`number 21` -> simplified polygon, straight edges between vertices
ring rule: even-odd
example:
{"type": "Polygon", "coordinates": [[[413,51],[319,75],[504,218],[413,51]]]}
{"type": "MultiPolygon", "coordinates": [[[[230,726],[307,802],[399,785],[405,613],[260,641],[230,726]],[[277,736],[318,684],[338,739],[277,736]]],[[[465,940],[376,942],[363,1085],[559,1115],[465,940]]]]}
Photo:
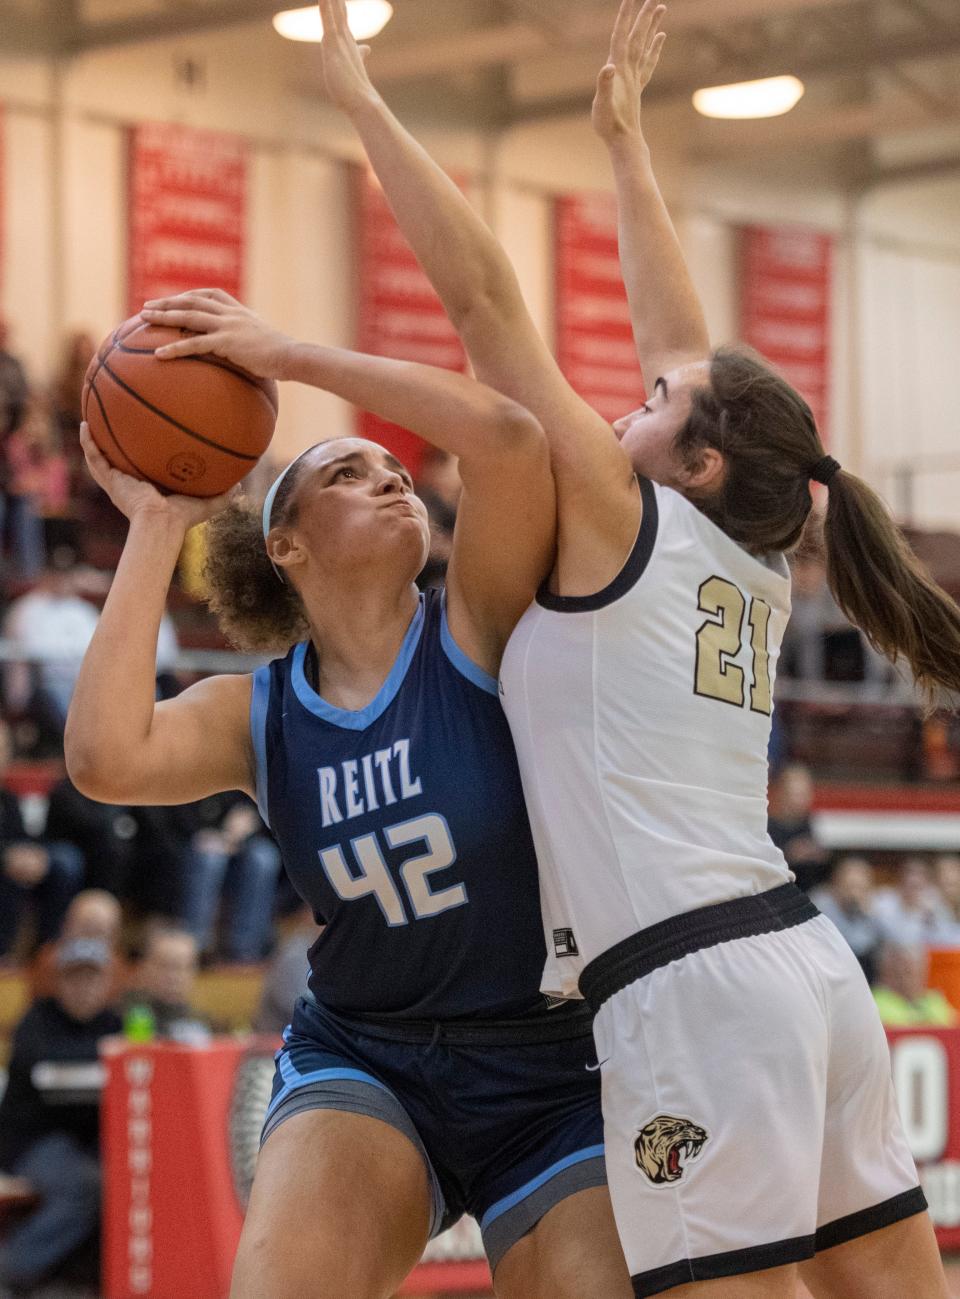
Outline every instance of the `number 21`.
{"type": "MultiPolygon", "coordinates": [[[[743,646],[743,622],[747,607],[744,595],[732,582],[712,576],[700,586],[698,608],[709,616],[697,632],[695,693],[740,707],[745,704],[745,672],[734,661],[743,646]]],[[[771,609],[767,602],[752,597],[749,608],[750,645],[753,655],[753,680],[750,693],[750,710],[769,715],[772,709],[768,638],[771,609]]]]}

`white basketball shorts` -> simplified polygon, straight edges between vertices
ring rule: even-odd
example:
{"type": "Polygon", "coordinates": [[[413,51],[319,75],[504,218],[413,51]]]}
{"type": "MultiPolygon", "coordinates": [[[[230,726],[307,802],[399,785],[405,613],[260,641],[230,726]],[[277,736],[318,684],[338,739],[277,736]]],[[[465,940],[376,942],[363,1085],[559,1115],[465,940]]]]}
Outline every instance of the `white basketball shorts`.
{"type": "Polygon", "coordinates": [[[589,964],[580,980],[581,991],[597,1009],[594,1032],[602,1072],[606,1164],[617,1225],[638,1296],[653,1296],[689,1282],[738,1275],[788,1264],[926,1210],[926,1204],[895,1104],[886,1038],[861,969],[837,929],[791,884],[769,892],[692,912],[643,931],[589,964]]]}

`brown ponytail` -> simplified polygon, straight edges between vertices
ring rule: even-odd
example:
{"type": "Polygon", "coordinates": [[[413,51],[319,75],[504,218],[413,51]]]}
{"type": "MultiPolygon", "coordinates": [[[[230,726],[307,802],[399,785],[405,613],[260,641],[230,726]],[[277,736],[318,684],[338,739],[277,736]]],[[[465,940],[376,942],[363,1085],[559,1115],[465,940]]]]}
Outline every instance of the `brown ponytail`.
{"type": "Polygon", "coordinates": [[[892,660],[906,659],[920,688],[932,699],[937,686],[960,692],[960,608],[925,572],[878,495],[861,480],[827,462],[811,409],[795,390],[751,349],[724,347],[713,353],[708,384],[693,390],[690,418],[676,437],[676,450],[694,468],[704,446],[722,451],[727,467],[722,487],[707,498],[690,498],[707,517],[752,554],[792,550],[801,539],[813,505],[809,486],[810,474],[828,463],[829,501],[824,527],[828,582],[838,605],[877,650],[892,660]]]}
{"type": "Polygon", "coordinates": [[[841,470],[831,481],[824,529],[828,582],[838,605],[877,650],[895,662],[902,657],[910,665],[915,680],[932,703],[938,687],[960,693],[960,608],[927,574],[878,495],[863,480],[841,470]]]}

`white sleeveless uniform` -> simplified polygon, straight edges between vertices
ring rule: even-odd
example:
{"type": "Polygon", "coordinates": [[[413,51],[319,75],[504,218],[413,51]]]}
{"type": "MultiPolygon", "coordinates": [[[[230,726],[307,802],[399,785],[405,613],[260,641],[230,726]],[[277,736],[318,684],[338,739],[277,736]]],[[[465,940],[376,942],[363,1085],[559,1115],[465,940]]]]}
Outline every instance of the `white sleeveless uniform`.
{"type": "Polygon", "coordinates": [[[782,555],[764,563],[747,553],[679,494],[642,480],[643,521],[626,567],[605,590],[592,597],[539,596],[511,637],[501,668],[501,692],[516,746],[539,862],[548,958],[543,991],[564,996],[586,995],[598,1008],[594,1031],[603,1078],[607,1168],[618,1226],[638,1295],[655,1295],[681,1284],[786,1264],[921,1211],[925,1204],[894,1105],[886,1041],[861,970],[837,930],[795,889],[786,861],[767,835],[767,758],[775,668],[790,609],[790,574],[782,555]]]}

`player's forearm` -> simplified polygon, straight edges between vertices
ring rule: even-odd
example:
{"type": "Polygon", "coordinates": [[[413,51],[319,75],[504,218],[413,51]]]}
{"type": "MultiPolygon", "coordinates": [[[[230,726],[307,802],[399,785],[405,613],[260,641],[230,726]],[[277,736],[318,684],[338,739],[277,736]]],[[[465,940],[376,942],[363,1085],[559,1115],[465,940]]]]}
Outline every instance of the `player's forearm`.
{"type": "Polygon", "coordinates": [[[705,358],[711,346],[702,307],[691,279],[677,235],[654,174],[647,144],[639,135],[624,135],[608,145],[616,181],[618,200],[620,254],[636,346],[648,386],[679,359],[705,358]]]}
{"type": "Polygon", "coordinates": [[[467,376],[412,362],[356,353],[342,349],[299,343],[290,350],[284,377],[324,389],[382,418],[407,428],[441,449],[470,461],[512,452],[523,438],[543,438],[539,424],[522,406],[467,376]]]}
{"type": "Polygon", "coordinates": [[[66,721],[65,752],[68,770],[75,784],[92,797],[111,797],[106,791],[110,783],[131,772],[148,739],[154,714],[157,639],[169,587],[184,538],[183,526],[163,515],[145,513],[133,517],[118,568],[95,633],[83,662],[66,721]]]}
{"type": "Polygon", "coordinates": [[[500,304],[507,313],[522,299],[514,270],[491,230],[452,181],[390,111],[378,95],[352,111],[351,116],[371,164],[397,220],[454,325],[460,332],[478,303],[500,304]]]}

